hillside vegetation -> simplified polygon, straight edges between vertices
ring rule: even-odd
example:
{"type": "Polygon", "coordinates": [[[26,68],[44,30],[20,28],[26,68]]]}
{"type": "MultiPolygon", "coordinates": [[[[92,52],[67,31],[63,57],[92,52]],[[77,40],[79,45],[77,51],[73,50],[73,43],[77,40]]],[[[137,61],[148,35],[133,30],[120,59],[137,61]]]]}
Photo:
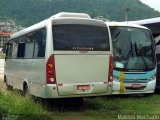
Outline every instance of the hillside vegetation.
{"type": "Polygon", "coordinates": [[[124,9],[126,8],[130,8],[129,15],[128,14],[129,20],[145,19],[146,18],[156,17],[160,16],[159,12],[142,3],[138,0],[0,0],[0,19],[12,19],[16,20],[16,22],[26,27],[42,20],[49,17],[50,16],[59,12],[65,11],[66,12],[83,12],[87,13],[91,15],[91,17],[102,16],[110,20],[119,21],[123,21],[124,19],[124,9]]]}
{"type": "MultiPolygon", "coordinates": [[[[19,25],[16,24],[15,21],[11,20],[12,19],[8,19],[6,20],[0,20],[0,31],[3,32],[15,32],[20,30],[24,28],[23,27],[19,25]]],[[[1,59],[1,55],[0,57],[1,59]]]]}

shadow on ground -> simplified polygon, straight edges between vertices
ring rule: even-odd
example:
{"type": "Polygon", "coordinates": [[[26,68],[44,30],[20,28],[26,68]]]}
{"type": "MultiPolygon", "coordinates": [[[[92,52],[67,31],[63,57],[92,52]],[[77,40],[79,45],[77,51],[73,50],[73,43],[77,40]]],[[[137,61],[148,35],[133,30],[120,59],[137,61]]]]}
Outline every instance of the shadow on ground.
{"type": "Polygon", "coordinates": [[[73,112],[83,111],[88,109],[89,110],[93,110],[97,109],[95,110],[101,109],[97,106],[99,105],[94,105],[90,103],[90,100],[93,98],[76,98],[60,99],[41,99],[37,98],[39,99],[35,101],[38,102],[42,104],[43,104],[44,107],[46,107],[46,109],[50,111],[54,111],[55,109],[55,111],[64,112],[68,111],[73,112]]]}

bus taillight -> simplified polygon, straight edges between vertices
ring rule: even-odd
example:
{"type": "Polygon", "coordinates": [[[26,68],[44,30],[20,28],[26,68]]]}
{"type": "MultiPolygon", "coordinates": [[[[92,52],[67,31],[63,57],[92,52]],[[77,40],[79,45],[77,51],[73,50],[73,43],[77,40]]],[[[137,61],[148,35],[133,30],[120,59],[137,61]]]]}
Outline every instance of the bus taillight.
{"type": "Polygon", "coordinates": [[[109,65],[108,78],[108,82],[112,82],[113,80],[113,56],[111,54],[109,60],[109,65]]]}
{"type": "Polygon", "coordinates": [[[54,55],[51,55],[48,60],[46,66],[46,74],[47,84],[56,84],[56,78],[55,65],[54,55]]]}

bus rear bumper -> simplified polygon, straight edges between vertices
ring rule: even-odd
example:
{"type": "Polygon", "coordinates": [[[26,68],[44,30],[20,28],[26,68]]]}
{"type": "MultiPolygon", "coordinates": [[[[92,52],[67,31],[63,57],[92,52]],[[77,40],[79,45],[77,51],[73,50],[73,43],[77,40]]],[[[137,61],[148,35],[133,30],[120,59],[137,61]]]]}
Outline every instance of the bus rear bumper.
{"type": "Polygon", "coordinates": [[[56,84],[52,85],[54,84],[46,84],[43,89],[44,92],[45,90],[45,92],[44,96],[40,96],[43,98],[66,98],[79,97],[83,97],[98,96],[111,95],[112,93],[112,85],[108,86],[108,88],[107,92],[103,93],[95,94],[80,94],[66,95],[59,95],[57,85],[56,84]]]}

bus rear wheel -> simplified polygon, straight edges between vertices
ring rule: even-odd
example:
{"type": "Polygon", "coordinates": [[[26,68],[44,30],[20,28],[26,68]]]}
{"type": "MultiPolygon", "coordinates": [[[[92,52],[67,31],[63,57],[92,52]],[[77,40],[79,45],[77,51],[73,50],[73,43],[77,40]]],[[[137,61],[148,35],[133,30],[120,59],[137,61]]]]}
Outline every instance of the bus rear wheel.
{"type": "Polygon", "coordinates": [[[7,90],[9,91],[13,91],[13,86],[12,86],[8,84],[7,83],[7,79],[5,75],[4,77],[4,81],[6,85],[7,90]]]}
{"type": "Polygon", "coordinates": [[[13,91],[13,86],[9,85],[6,83],[7,90],[9,91],[13,91]]]}
{"type": "Polygon", "coordinates": [[[29,89],[27,84],[24,84],[23,90],[23,94],[25,97],[29,97],[29,89]]]}

